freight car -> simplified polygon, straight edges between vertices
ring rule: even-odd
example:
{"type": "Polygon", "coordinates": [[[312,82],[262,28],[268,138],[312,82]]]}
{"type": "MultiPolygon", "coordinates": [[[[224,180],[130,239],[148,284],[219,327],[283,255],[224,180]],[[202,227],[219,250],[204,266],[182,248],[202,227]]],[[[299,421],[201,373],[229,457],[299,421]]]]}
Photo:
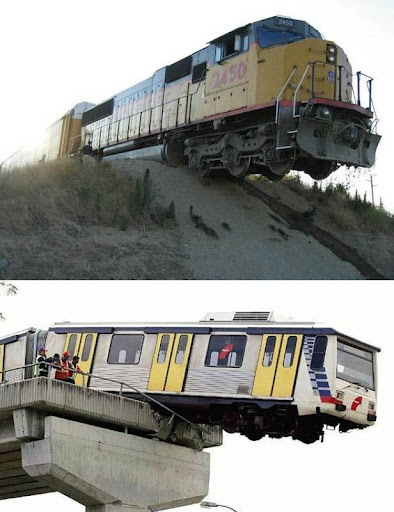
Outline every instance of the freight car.
{"type": "Polygon", "coordinates": [[[288,436],[306,443],[312,443],[322,438],[324,425],[339,426],[340,432],[372,426],[376,420],[377,386],[377,348],[328,327],[309,322],[295,322],[272,312],[208,313],[201,322],[195,323],[57,324],[44,331],[33,329],[0,339],[0,373],[3,383],[33,377],[32,369],[14,369],[34,362],[38,347],[45,344],[49,354],[67,352],[80,356],[80,367],[88,376],[78,375],[76,384],[108,392],[118,392],[118,384],[102,379],[106,378],[124,382],[123,394],[143,399],[142,393],[146,393],[194,422],[221,425],[227,432],[238,432],[253,440],[267,436],[277,438],[288,436]]]}
{"type": "Polygon", "coordinates": [[[370,167],[374,164],[376,149],[380,139],[372,110],[372,79],[358,71],[355,81],[349,59],[335,42],[324,40],[319,32],[306,22],[279,16],[275,16],[236,29],[211,41],[209,46],[156,72],[148,79],[119,93],[84,113],[82,121],[82,139],[97,155],[107,157],[121,153],[130,158],[157,159],[173,166],[186,162],[200,176],[205,176],[215,169],[224,169],[237,179],[249,173],[260,173],[273,180],[279,180],[292,169],[305,172],[315,179],[324,179],[340,165],[370,167]]]}
{"type": "Polygon", "coordinates": [[[81,145],[81,132],[82,114],[88,109],[92,108],[94,104],[85,101],[77,104],[47,128],[41,141],[34,146],[30,147],[24,147],[19,150],[2,163],[2,168],[7,169],[22,167],[36,163],[40,161],[52,161],[61,158],[65,158],[77,152],[81,145]]]}

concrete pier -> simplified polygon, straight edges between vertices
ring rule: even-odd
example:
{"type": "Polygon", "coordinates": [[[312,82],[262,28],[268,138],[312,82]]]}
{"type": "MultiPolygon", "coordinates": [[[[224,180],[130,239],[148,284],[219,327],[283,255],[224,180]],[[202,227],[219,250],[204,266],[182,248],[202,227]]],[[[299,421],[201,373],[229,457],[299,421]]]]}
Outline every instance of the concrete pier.
{"type": "Polygon", "coordinates": [[[200,502],[208,493],[209,477],[209,454],[199,450],[202,445],[212,446],[221,444],[221,431],[212,429],[212,434],[197,432],[190,433],[190,426],[167,418],[164,423],[147,404],[128,404],[126,399],[98,392],[91,393],[85,409],[81,400],[83,393],[90,393],[87,389],[77,389],[72,385],[42,378],[0,386],[0,499],[58,491],[84,505],[88,512],[158,511],[200,502]],[[102,402],[121,399],[125,406],[113,409],[103,406],[102,402]],[[169,436],[178,444],[171,444],[162,440],[169,436]],[[199,444],[193,445],[197,433],[200,437],[199,444]],[[136,407],[134,416],[130,411],[136,407]]]}

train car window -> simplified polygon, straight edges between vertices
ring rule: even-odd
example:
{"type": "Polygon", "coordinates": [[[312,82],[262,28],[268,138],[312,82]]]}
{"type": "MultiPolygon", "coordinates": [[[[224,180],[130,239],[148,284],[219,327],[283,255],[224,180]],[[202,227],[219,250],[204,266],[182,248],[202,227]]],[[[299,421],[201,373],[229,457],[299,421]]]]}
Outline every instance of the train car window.
{"type": "Polygon", "coordinates": [[[157,359],[157,363],[162,364],[164,363],[166,358],[167,352],[169,346],[170,336],[168,335],[163,335],[161,339],[161,341],[157,359]]]}
{"type": "Polygon", "coordinates": [[[82,127],[95,122],[109,116],[113,113],[114,105],[114,98],[111,99],[92,108],[86,111],[82,115],[82,127]]]}
{"type": "Polygon", "coordinates": [[[193,67],[192,74],[192,83],[197,82],[205,79],[206,78],[207,66],[207,62],[205,61],[193,67]]]}
{"type": "Polygon", "coordinates": [[[144,338],[144,334],[113,334],[107,362],[110,364],[139,364],[144,338]]]}
{"type": "Polygon", "coordinates": [[[299,40],[303,39],[303,35],[289,29],[283,30],[270,29],[263,27],[258,27],[257,32],[258,40],[260,47],[265,48],[275,45],[282,44],[287,44],[299,40]]]}
{"type": "Polygon", "coordinates": [[[341,341],[338,341],[337,350],[337,378],[350,382],[364,386],[369,389],[374,390],[373,356],[372,352],[358,348],[341,341]]]}
{"type": "Polygon", "coordinates": [[[287,341],[286,349],[283,362],[283,367],[288,368],[292,366],[294,359],[297,337],[295,336],[289,336],[289,337],[287,341]]]}
{"type": "Polygon", "coordinates": [[[322,369],[324,365],[324,361],[325,357],[327,342],[327,336],[316,336],[314,344],[313,352],[311,360],[311,364],[310,366],[311,370],[318,371],[322,369]]]}
{"type": "Polygon", "coordinates": [[[169,83],[179,79],[190,74],[192,66],[192,56],[189,56],[167,67],[165,73],[165,83],[169,83]]]}
{"type": "Polygon", "coordinates": [[[177,352],[175,362],[177,364],[182,364],[184,360],[185,353],[187,345],[188,337],[187,335],[181,335],[179,340],[177,352]]]}
{"type": "Polygon", "coordinates": [[[274,336],[269,336],[267,339],[266,344],[265,351],[263,359],[262,364],[263,367],[267,367],[271,366],[273,359],[275,348],[276,341],[276,337],[274,336]]]}
{"type": "Polygon", "coordinates": [[[69,338],[68,351],[69,353],[73,355],[75,354],[76,342],[78,337],[77,334],[71,334],[69,338]]]}
{"type": "Polygon", "coordinates": [[[210,338],[208,349],[205,360],[205,366],[210,366],[239,367],[242,365],[246,342],[246,335],[212,335],[210,338]]]}
{"type": "Polygon", "coordinates": [[[85,338],[85,342],[83,352],[81,356],[81,361],[88,361],[93,340],[93,336],[92,334],[88,334],[85,338]]]}
{"type": "Polygon", "coordinates": [[[215,62],[218,62],[222,60],[237,54],[238,53],[248,50],[249,46],[249,37],[247,32],[239,34],[235,34],[229,37],[223,41],[217,44],[215,51],[215,62]]]}

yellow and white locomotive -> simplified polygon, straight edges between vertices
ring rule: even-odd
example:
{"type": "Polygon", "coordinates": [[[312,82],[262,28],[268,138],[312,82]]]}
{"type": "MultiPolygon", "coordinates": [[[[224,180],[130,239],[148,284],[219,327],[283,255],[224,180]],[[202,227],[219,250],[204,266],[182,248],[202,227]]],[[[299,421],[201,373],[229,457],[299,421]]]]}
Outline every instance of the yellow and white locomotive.
{"type": "Polygon", "coordinates": [[[228,432],[238,432],[253,440],[267,436],[277,438],[288,436],[306,443],[312,443],[322,438],[324,425],[339,426],[340,432],[372,426],[376,420],[377,382],[377,353],[380,349],[327,327],[310,322],[298,322],[284,319],[274,312],[248,313],[209,313],[198,323],[56,324],[45,331],[31,329],[0,339],[0,374],[2,383],[33,377],[32,368],[22,368],[35,362],[38,348],[44,344],[49,354],[68,352],[72,355],[79,355],[81,370],[87,375],[77,375],[76,384],[112,393],[118,392],[117,380],[126,383],[122,394],[143,399],[146,393],[193,422],[220,425],[228,432]]]}
{"type": "Polygon", "coordinates": [[[225,169],[234,177],[241,178],[250,173],[262,173],[272,180],[278,180],[292,169],[306,172],[315,179],[324,179],[340,165],[370,167],[374,164],[376,148],[381,137],[376,134],[371,94],[372,79],[358,72],[354,85],[352,68],[344,51],[336,43],[323,39],[319,32],[306,22],[278,16],[274,16],[242,27],[215,39],[205,48],[156,72],[149,78],[84,113],[82,137],[87,145],[90,141],[94,153],[105,157],[123,152],[130,158],[157,159],[176,166],[188,159],[189,167],[204,177],[214,169],[225,169]],[[366,98],[362,94],[362,84],[366,87],[366,98]]]}
{"type": "MultiPolygon", "coordinates": [[[[249,173],[261,173],[276,182],[292,169],[305,172],[315,179],[323,179],[341,165],[371,167],[375,161],[375,153],[380,137],[376,132],[372,98],[372,79],[360,72],[354,75],[348,57],[336,43],[323,39],[320,33],[305,21],[275,16],[236,29],[215,39],[206,47],[181,60],[156,71],[152,76],[95,106],[83,102],[82,121],[78,121],[79,133],[69,129],[69,115],[55,123],[56,137],[51,137],[50,144],[38,150],[36,157],[46,153],[48,160],[75,154],[77,146],[82,153],[109,158],[123,157],[156,160],[175,166],[188,162],[189,167],[202,177],[217,169],[225,170],[238,179],[249,173]]],[[[26,159],[23,149],[4,163],[7,168],[18,165],[26,159]]]]}

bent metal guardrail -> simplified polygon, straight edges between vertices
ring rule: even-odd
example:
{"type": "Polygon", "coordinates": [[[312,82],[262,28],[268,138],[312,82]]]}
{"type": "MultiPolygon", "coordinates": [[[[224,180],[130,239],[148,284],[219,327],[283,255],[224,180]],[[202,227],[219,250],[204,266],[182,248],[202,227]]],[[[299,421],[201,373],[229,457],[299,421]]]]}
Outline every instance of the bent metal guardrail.
{"type": "MultiPolygon", "coordinates": [[[[194,429],[198,430],[205,434],[210,435],[210,432],[200,426],[195,424],[189,420],[146,393],[124,382],[95,374],[83,372],[69,368],[68,371],[83,376],[83,378],[93,378],[114,383],[119,385],[119,396],[123,396],[123,392],[125,387],[142,396],[151,402],[190,425],[194,429]]],[[[38,367],[38,363],[32,363],[34,364],[25,365],[0,371],[0,386],[11,382],[17,382],[30,379],[25,377],[25,369],[34,369],[38,367]],[[16,372],[16,378],[12,378],[12,381],[7,381],[7,376],[13,372],[16,372]]],[[[56,370],[60,367],[51,363],[45,363],[48,368],[56,370]]]]}

